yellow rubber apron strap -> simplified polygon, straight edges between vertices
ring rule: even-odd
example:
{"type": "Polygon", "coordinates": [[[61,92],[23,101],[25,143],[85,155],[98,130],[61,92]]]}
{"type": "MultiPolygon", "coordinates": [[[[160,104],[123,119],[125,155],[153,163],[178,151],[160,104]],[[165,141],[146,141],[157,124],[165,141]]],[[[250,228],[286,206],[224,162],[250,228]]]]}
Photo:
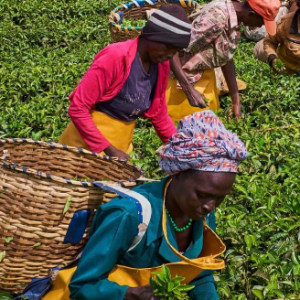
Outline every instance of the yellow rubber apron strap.
{"type": "MultiPolygon", "coordinates": [[[[225,264],[223,260],[221,260],[210,258],[202,258],[200,257],[196,259],[189,259],[183,255],[174,248],[169,241],[167,234],[167,222],[165,202],[166,194],[168,187],[172,180],[170,180],[166,185],[164,193],[163,207],[162,224],[163,233],[167,243],[173,252],[184,262],[185,262],[190,265],[203,269],[211,269],[211,270],[224,268],[225,264]]],[[[208,228],[207,224],[206,226],[206,222],[204,219],[203,223],[204,227],[208,228]]]]}
{"type": "Polygon", "coordinates": [[[185,0],[179,0],[182,7],[184,8],[188,7],[187,6],[185,2],[185,0]]]}

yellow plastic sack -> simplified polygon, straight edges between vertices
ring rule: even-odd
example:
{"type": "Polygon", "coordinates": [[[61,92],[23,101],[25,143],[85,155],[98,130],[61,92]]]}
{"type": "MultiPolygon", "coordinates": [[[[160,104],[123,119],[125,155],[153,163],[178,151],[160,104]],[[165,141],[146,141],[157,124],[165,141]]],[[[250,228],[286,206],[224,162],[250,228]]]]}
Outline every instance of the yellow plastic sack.
{"type": "MultiPolygon", "coordinates": [[[[214,69],[216,79],[216,83],[218,94],[219,96],[223,96],[229,94],[229,89],[226,81],[222,71],[221,67],[214,69]]],[[[242,91],[246,89],[247,88],[247,84],[243,81],[237,78],[236,79],[238,90],[238,91],[242,91]]]]}
{"type": "MultiPolygon", "coordinates": [[[[188,115],[204,109],[199,108],[190,106],[186,96],[183,90],[177,88],[177,80],[169,78],[166,94],[167,103],[168,107],[168,111],[169,115],[173,121],[179,121],[184,117],[188,115]]],[[[201,78],[194,86],[196,90],[205,95],[205,97],[209,99],[208,107],[205,109],[218,110],[220,106],[219,101],[218,93],[216,85],[216,80],[214,70],[205,70],[201,78]]]]}
{"type": "MultiPolygon", "coordinates": [[[[91,111],[91,115],[94,122],[99,130],[102,134],[113,146],[122,151],[126,153],[132,152],[133,148],[132,141],[135,125],[135,121],[124,121],[118,120],[104,113],[97,111],[91,111]]],[[[59,143],[64,144],[70,146],[79,147],[88,150],[90,150],[86,143],[83,140],[81,136],[72,121],[64,131],[59,139],[59,143]]]]}

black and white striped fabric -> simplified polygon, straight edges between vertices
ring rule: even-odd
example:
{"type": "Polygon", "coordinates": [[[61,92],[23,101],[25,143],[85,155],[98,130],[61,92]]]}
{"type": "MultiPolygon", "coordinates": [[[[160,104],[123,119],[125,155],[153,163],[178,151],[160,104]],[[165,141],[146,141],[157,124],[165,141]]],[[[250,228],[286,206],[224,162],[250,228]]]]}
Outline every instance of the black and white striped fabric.
{"type": "Polygon", "coordinates": [[[170,45],[174,47],[182,48],[186,48],[189,44],[191,35],[191,24],[188,18],[187,18],[185,10],[179,6],[175,5],[163,5],[153,13],[145,26],[142,31],[142,36],[151,41],[170,45]]]}

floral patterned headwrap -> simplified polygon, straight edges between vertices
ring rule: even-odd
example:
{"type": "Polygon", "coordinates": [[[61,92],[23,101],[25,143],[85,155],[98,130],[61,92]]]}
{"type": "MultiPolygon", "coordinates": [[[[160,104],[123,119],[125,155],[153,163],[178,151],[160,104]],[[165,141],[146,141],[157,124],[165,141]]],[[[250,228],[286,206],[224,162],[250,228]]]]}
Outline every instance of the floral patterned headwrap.
{"type": "Polygon", "coordinates": [[[248,155],[247,149],[242,141],[233,133],[227,130],[217,116],[211,110],[205,110],[187,116],[180,121],[176,133],[172,136],[167,144],[161,147],[156,151],[160,154],[159,161],[160,168],[170,175],[186,170],[190,169],[215,172],[237,172],[238,162],[244,160],[248,155]]]}

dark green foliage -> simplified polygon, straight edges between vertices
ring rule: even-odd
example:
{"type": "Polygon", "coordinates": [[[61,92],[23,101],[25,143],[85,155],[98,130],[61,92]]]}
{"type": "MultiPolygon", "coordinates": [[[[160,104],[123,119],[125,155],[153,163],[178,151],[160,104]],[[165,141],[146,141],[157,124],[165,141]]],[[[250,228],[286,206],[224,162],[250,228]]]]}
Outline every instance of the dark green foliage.
{"type": "Polygon", "coordinates": [[[300,128],[296,126],[285,129],[273,129],[269,131],[257,132],[258,130],[283,126],[300,124],[299,97],[300,84],[299,77],[283,75],[274,76],[268,66],[257,61],[252,56],[252,49],[255,43],[241,43],[235,57],[239,77],[245,80],[248,84],[248,88],[242,98],[244,113],[244,119],[239,122],[225,120],[228,128],[236,132],[246,144],[250,153],[249,157],[240,167],[241,174],[237,179],[233,192],[217,211],[217,218],[218,232],[226,242],[227,247],[226,258],[227,266],[219,277],[219,293],[223,299],[273,299],[299,295],[300,291],[299,276],[299,249],[300,233],[299,229],[300,191],[299,183],[300,165],[300,128]]]}
{"type": "MultiPolygon", "coordinates": [[[[239,300],[248,299],[273,299],[300,295],[300,220],[300,189],[299,185],[300,167],[300,128],[295,126],[288,129],[277,129],[261,132],[256,131],[274,127],[300,124],[300,82],[299,77],[273,74],[267,65],[254,60],[252,52],[255,43],[248,43],[243,38],[235,55],[236,69],[239,77],[248,83],[248,88],[242,95],[243,111],[244,115],[242,121],[229,120],[226,115],[231,102],[229,97],[222,98],[222,110],[218,113],[228,128],[237,133],[247,145],[251,156],[240,165],[240,172],[232,193],[217,210],[217,229],[227,246],[225,257],[227,265],[225,270],[216,273],[221,299],[239,300]]],[[[69,103],[68,96],[76,86],[91,63],[95,54],[103,47],[109,43],[109,34],[107,28],[107,17],[111,9],[122,1],[88,0],[55,0],[51,1],[41,0],[0,0],[0,137],[30,137],[38,139],[56,141],[68,122],[67,110],[69,103]]],[[[147,176],[158,177],[164,176],[158,167],[155,151],[161,144],[150,123],[144,120],[138,120],[134,140],[135,150],[133,154],[134,161],[145,169],[147,176]]]]}
{"type": "Polygon", "coordinates": [[[0,300],[13,300],[12,294],[11,296],[10,294],[6,292],[1,292],[0,290],[0,300]]]}
{"type": "Polygon", "coordinates": [[[82,0],[78,1],[58,0],[51,1],[39,0],[21,1],[13,0],[0,2],[0,89],[0,137],[31,137],[37,139],[51,139],[56,140],[68,122],[67,109],[69,103],[68,96],[76,86],[91,63],[94,56],[100,49],[109,43],[109,35],[107,29],[107,16],[115,3],[109,7],[107,1],[88,1],[82,0]]]}

